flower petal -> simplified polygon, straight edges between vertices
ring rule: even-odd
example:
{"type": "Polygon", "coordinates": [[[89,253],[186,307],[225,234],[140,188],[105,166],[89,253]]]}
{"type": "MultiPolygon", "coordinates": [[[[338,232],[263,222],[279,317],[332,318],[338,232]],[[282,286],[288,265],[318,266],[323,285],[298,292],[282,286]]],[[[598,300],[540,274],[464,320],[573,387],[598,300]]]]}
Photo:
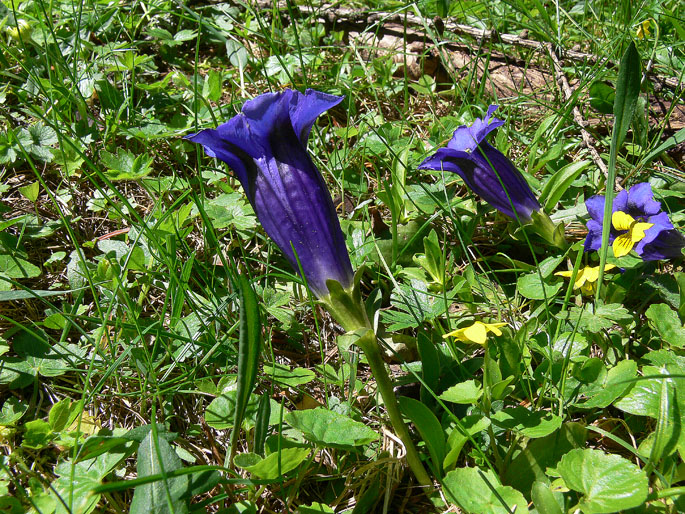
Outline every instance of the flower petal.
{"type": "Polygon", "coordinates": [[[240,181],[264,229],[282,251],[293,268],[299,270],[298,261],[313,292],[319,297],[329,294],[325,280],[334,279],[346,288],[352,285],[353,274],[343,234],[329,193],[323,178],[307,153],[304,143],[314,121],[325,105],[334,105],[339,99],[330,95],[309,91],[306,95],[290,90],[279,93],[267,93],[245,103],[241,113],[214,130],[210,129],[187,137],[193,141],[202,144],[208,154],[224,161],[231,167],[240,181]]]}
{"type": "Polygon", "coordinates": [[[617,258],[619,258],[630,253],[634,245],[631,236],[629,232],[617,236],[612,245],[614,256],[617,258]]]}
{"type": "Polygon", "coordinates": [[[290,106],[290,117],[294,130],[302,145],[306,147],[309,135],[312,127],[317,118],[324,112],[339,104],[345,98],[341,96],[332,95],[310,89],[307,89],[304,95],[296,90],[293,95],[290,106]]]}
{"type": "Polygon", "coordinates": [[[654,224],[648,223],[638,222],[633,224],[629,232],[632,242],[636,243],[644,239],[645,235],[645,231],[651,228],[654,224]]]}
{"type": "Polygon", "coordinates": [[[503,322],[499,322],[497,323],[486,323],[484,324],[487,330],[491,332],[497,336],[501,336],[502,334],[501,330],[499,330],[499,327],[502,327],[507,325],[508,324],[503,322]]]}
{"type": "Polygon", "coordinates": [[[463,125],[456,129],[447,147],[457,151],[473,152],[477,147],[486,137],[490,132],[503,125],[505,121],[495,118],[490,118],[498,106],[496,105],[490,105],[486,115],[483,119],[477,118],[471,126],[463,125]]]}
{"type": "Polygon", "coordinates": [[[602,195],[594,195],[585,201],[586,206],[591,218],[597,222],[601,223],[603,219],[604,208],[605,202],[605,197],[602,195]]]}
{"type": "MultiPolygon", "coordinates": [[[[601,248],[602,240],[602,223],[592,219],[587,222],[588,234],[585,241],[584,246],[584,252],[593,251],[597,251],[601,248]]],[[[611,233],[610,235],[610,243],[612,240],[611,233]]]]}
{"type": "Polygon", "coordinates": [[[685,235],[674,229],[659,232],[657,237],[641,248],[639,253],[643,260],[648,261],[677,258],[683,256],[682,249],[685,248],[685,235]]]}
{"type": "Polygon", "coordinates": [[[631,216],[622,211],[613,212],[611,219],[613,228],[619,231],[626,231],[631,229],[631,225],[635,222],[635,219],[631,216]]]}
{"type": "Polygon", "coordinates": [[[482,322],[476,321],[474,324],[464,329],[464,335],[468,340],[476,343],[480,345],[485,345],[487,340],[487,333],[486,326],[482,322]]]}
{"type": "Polygon", "coordinates": [[[617,211],[621,211],[626,212],[628,209],[628,193],[626,190],[622,190],[615,196],[612,207],[612,213],[617,211]]]}
{"type": "Polygon", "coordinates": [[[639,213],[642,215],[655,215],[661,211],[661,204],[653,199],[653,194],[650,183],[644,182],[633,186],[628,190],[627,207],[628,212],[639,213]]]}

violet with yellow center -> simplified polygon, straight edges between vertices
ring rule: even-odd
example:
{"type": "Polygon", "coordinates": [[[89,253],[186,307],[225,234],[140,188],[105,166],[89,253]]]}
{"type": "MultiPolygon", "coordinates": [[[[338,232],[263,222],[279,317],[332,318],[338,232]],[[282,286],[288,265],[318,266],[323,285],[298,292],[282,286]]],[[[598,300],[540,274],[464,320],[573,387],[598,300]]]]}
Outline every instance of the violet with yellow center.
{"type": "MultiPolygon", "coordinates": [[[[609,239],[616,257],[624,256],[633,250],[645,261],[676,258],[682,255],[682,250],[685,246],[685,236],[675,229],[666,212],[662,211],[660,202],[654,200],[650,184],[645,182],[637,184],[617,194],[612,206],[612,216],[609,239]]],[[[600,194],[585,201],[591,219],[587,223],[588,233],[584,246],[586,252],[600,249],[602,240],[602,225],[605,197],[600,194]]]]}

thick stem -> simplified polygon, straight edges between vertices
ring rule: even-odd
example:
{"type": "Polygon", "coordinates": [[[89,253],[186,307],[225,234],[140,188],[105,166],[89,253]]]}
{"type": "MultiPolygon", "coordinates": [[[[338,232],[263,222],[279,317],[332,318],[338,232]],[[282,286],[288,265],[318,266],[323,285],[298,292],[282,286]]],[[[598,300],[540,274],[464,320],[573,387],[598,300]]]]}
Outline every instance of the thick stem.
{"type": "Polygon", "coordinates": [[[418,453],[411,439],[409,432],[400,412],[391,381],[385,366],[376,337],[364,337],[358,343],[364,352],[384,402],[385,407],[395,432],[405,446],[407,461],[418,482],[423,486],[433,486],[432,482],[422,463],[418,453]]]}

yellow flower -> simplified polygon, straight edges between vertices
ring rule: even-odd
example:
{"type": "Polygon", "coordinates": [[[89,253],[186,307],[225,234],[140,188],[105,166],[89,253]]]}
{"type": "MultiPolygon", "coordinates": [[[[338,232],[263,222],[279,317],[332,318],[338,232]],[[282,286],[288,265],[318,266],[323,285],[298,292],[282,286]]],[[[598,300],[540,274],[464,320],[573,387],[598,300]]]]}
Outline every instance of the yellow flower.
{"type": "Polygon", "coordinates": [[[638,24],[636,32],[637,37],[641,40],[645,38],[650,36],[650,32],[651,18],[638,24]]]}
{"type": "Polygon", "coordinates": [[[484,323],[480,321],[476,321],[471,325],[467,327],[457,329],[443,336],[443,338],[454,337],[465,342],[473,342],[482,345],[486,345],[487,333],[491,332],[499,337],[502,333],[499,329],[499,327],[506,326],[506,323],[484,323]]]}
{"type": "Polygon", "coordinates": [[[620,211],[615,211],[612,216],[612,224],[615,230],[620,231],[627,231],[616,237],[612,245],[614,256],[618,258],[628,254],[636,244],[645,237],[645,232],[655,224],[642,222],[635,219],[627,213],[620,211]]]}
{"type": "MultiPolygon", "coordinates": [[[[595,267],[588,266],[578,271],[574,285],[574,289],[580,289],[582,294],[590,295],[594,293],[599,274],[599,266],[595,267]]],[[[555,275],[570,278],[574,272],[572,271],[566,271],[556,272],[555,275]]],[[[615,265],[607,264],[605,267],[605,271],[615,268],[615,265]]]]}

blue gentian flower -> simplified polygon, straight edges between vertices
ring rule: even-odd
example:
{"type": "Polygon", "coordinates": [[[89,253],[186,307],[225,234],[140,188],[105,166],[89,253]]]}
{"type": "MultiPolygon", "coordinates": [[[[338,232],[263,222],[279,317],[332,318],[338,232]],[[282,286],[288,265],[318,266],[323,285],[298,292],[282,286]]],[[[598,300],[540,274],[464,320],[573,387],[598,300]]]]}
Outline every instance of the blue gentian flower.
{"type": "Polygon", "coordinates": [[[512,218],[518,217],[524,223],[530,222],[534,211],[541,211],[541,206],[521,173],[505,155],[488,143],[486,137],[490,132],[503,125],[505,121],[491,117],[498,105],[490,105],[484,119],[478,119],[470,126],[461,126],[455,130],[452,138],[444,148],[440,148],[434,155],[426,159],[419,165],[419,169],[444,170],[456,173],[461,177],[470,189],[499,211],[512,218]]]}
{"type": "MultiPolygon", "coordinates": [[[[685,244],[685,236],[675,229],[668,217],[667,213],[662,211],[660,202],[654,200],[650,183],[643,182],[617,193],[612,206],[612,220],[609,237],[615,256],[620,257],[627,254],[633,249],[645,261],[675,258],[681,256],[681,251],[685,244]]],[[[586,252],[600,249],[602,241],[602,225],[604,213],[605,197],[601,195],[596,195],[585,201],[591,219],[587,223],[588,233],[584,246],[586,252]]]]}
{"type": "Polygon", "coordinates": [[[345,241],[331,197],[323,178],[307,151],[306,145],[312,126],[319,115],[341,102],[343,98],[308,89],[304,94],[292,90],[263,94],[243,105],[242,112],[217,128],[203,130],[185,138],[202,145],[208,155],[224,161],[233,171],[240,182],[262,226],[285,255],[294,270],[299,270],[298,259],[311,290],[320,298],[328,295],[327,280],[335,280],[348,289],[353,283],[353,272],[345,241]]]}

